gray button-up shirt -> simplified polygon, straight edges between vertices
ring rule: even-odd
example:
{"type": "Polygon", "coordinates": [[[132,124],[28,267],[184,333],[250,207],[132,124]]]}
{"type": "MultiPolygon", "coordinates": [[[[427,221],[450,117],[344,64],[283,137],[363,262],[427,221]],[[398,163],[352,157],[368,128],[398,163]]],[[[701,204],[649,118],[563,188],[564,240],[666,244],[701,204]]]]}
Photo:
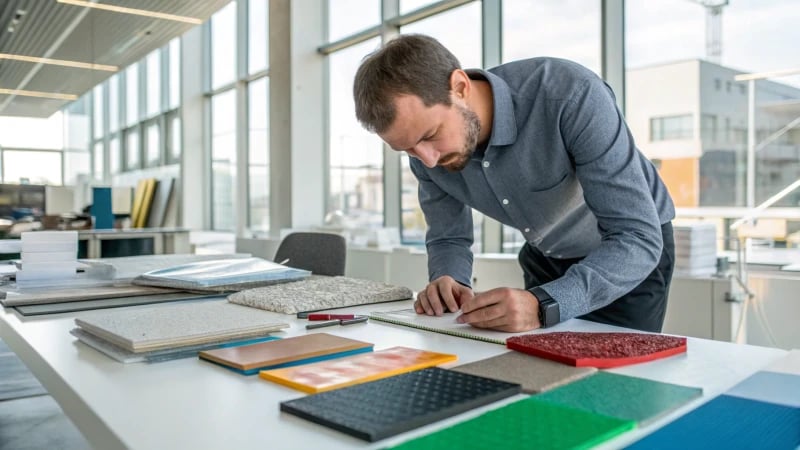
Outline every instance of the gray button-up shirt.
{"type": "Polygon", "coordinates": [[[576,63],[554,58],[535,58],[510,63],[488,70],[467,70],[471,78],[487,80],[491,84],[494,106],[492,132],[485,151],[477,151],[465,169],[453,174],[440,167],[428,169],[417,159],[410,159],[411,169],[419,181],[419,199],[429,227],[426,237],[430,280],[447,275],[466,285],[471,285],[473,228],[470,207],[505,224],[519,229],[529,243],[553,258],[585,258],[570,268],[563,277],[540,286],[560,304],[562,320],[583,314],[606,305],[633,289],[656,267],[663,249],[660,225],[674,218],[674,206],[653,165],[638,150],[619,110],[612,91],[597,75],[576,63]]]}

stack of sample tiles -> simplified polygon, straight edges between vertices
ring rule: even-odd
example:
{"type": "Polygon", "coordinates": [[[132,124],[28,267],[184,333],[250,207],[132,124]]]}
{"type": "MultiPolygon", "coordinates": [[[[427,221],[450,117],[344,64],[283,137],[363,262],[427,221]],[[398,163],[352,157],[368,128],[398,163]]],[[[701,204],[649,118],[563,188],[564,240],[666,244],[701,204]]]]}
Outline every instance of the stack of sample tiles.
{"type": "Polygon", "coordinates": [[[674,274],[683,276],[704,277],[713,275],[716,271],[717,246],[716,235],[716,225],[709,223],[697,223],[685,225],[674,225],[675,251],[675,263],[674,274]]]}
{"type": "Polygon", "coordinates": [[[78,235],[77,231],[38,231],[21,233],[21,268],[16,274],[16,279],[18,286],[44,285],[58,283],[75,278],[77,267],[78,235]]]}
{"type": "Polygon", "coordinates": [[[125,309],[102,311],[74,319],[78,329],[72,330],[72,334],[88,345],[115,359],[125,362],[133,356],[163,356],[170,353],[182,354],[193,351],[195,356],[198,350],[219,346],[226,343],[263,338],[269,333],[290,327],[287,323],[276,322],[274,316],[269,313],[229,303],[223,300],[208,300],[136,309],[125,309]]]}

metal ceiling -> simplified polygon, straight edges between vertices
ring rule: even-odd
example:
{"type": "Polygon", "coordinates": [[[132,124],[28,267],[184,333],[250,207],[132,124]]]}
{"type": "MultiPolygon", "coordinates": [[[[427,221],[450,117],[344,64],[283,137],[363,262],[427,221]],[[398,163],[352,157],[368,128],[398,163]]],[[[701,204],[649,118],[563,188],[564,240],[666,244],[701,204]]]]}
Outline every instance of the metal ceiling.
{"type": "MultiPolygon", "coordinates": [[[[68,60],[118,66],[121,70],[195,26],[191,24],[59,3],[55,0],[0,0],[0,53],[68,60]]],[[[81,95],[113,74],[112,72],[0,59],[0,89],[13,89],[81,95]]],[[[196,18],[205,21],[230,0],[88,0],[93,2],[196,18]]],[[[65,105],[69,101],[0,94],[0,115],[42,117],[48,117],[65,105]]]]}

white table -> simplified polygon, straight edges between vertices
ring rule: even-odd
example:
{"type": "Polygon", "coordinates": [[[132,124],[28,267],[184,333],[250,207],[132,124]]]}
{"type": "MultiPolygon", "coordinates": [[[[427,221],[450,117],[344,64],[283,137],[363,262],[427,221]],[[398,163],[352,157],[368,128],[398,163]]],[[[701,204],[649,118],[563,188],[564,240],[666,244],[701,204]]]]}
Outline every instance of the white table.
{"type": "MultiPolygon", "coordinates": [[[[262,380],[256,376],[246,377],[194,358],[154,364],[121,364],[76,341],[68,332],[74,325],[74,314],[36,318],[24,318],[7,309],[0,311],[0,336],[23,360],[95,448],[172,449],[301,449],[383,448],[475,416],[524,397],[518,396],[372,444],[279,411],[279,402],[303,396],[301,392],[262,380]]],[[[687,353],[660,360],[611,370],[617,373],[704,388],[704,396],[642,429],[627,433],[606,444],[605,448],[619,448],[707,401],[753,373],[782,358],[788,352],[778,349],[740,345],[689,337],[687,353]]],[[[315,330],[375,343],[376,350],[399,345],[457,354],[460,360],[445,367],[486,358],[507,351],[503,346],[371,321],[366,324],[330,327],[315,330]]],[[[551,330],[618,331],[622,329],[584,321],[570,319],[551,330]]],[[[304,320],[275,314],[293,325],[282,336],[305,334],[304,320]]],[[[366,312],[379,309],[399,309],[410,304],[400,302],[349,309],[366,312]]]]}

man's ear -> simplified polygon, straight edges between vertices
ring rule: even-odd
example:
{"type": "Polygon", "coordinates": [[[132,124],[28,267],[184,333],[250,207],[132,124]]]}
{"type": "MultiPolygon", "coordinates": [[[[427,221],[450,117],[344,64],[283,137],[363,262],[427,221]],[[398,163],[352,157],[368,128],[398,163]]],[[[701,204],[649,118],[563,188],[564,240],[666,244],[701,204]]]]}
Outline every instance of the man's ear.
{"type": "Polygon", "coordinates": [[[450,89],[453,95],[462,99],[466,99],[469,97],[471,85],[468,75],[461,69],[455,69],[450,76],[450,89]]]}

